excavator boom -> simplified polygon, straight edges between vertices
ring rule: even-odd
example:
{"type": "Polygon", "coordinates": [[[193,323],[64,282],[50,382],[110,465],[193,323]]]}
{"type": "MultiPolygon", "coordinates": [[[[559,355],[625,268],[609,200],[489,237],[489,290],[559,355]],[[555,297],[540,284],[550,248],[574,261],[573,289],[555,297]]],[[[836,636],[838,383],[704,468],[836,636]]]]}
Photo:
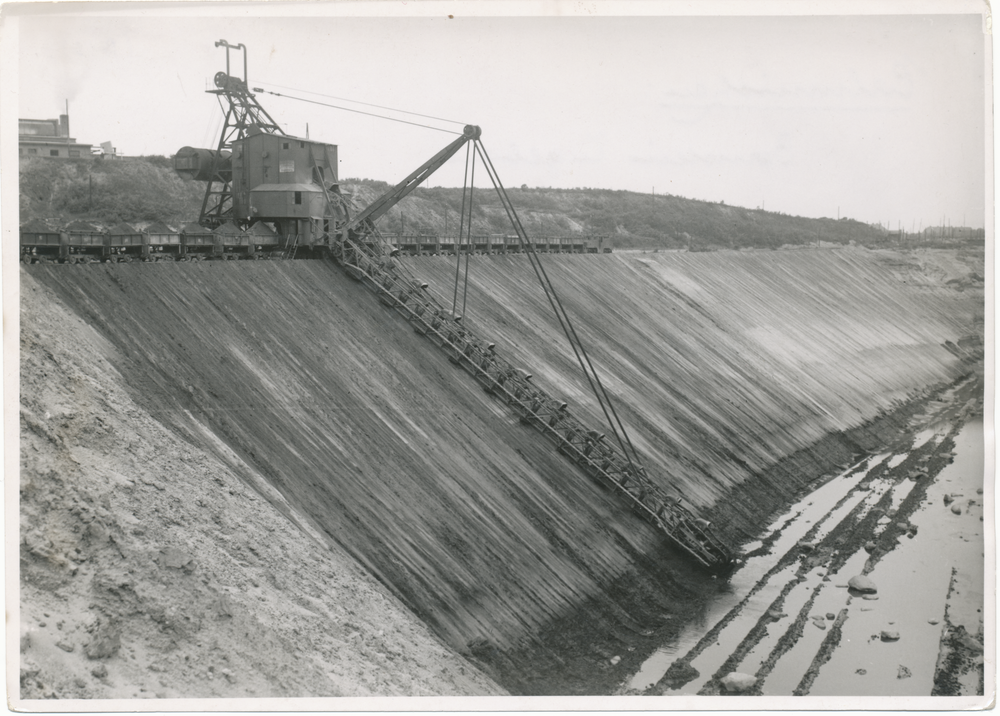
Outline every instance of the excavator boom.
{"type": "Polygon", "coordinates": [[[478,139],[482,130],[477,126],[467,124],[462,135],[439,152],[391,189],[387,191],[347,223],[344,229],[348,231],[356,231],[365,223],[372,225],[409,194],[447,161],[468,142],[478,139]]]}

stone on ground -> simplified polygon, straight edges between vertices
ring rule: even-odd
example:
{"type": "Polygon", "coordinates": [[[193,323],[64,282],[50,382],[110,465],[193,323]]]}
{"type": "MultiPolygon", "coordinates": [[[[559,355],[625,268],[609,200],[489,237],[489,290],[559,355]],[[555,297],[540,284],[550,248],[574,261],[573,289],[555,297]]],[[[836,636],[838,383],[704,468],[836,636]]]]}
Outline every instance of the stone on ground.
{"type": "Polygon", "coordinates": [[[757,683],[757,679],[751,675],[739,672],[732,672],[723,677],[720,682],[727,693],[742,693],[754,687],[757,683]]]}
{"type": "Polygon", "coordinates": [[[849,588],[854,590],[863,594],[873,594],[877,592],[877,588],[873,581],[864,575],[856,575],[849,580],[848,584],[849,588]]]}

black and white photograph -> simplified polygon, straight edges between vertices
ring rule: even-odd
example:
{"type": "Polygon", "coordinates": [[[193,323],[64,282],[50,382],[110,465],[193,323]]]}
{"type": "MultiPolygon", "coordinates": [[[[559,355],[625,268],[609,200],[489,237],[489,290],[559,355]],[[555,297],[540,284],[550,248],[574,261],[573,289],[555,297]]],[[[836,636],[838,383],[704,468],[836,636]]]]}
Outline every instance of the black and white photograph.
{"type": "Polygon", "coordinates": [[[6,663],[8,707],[19,711],[989,709],[995,701],[993,45],[989,5],[965,0],[910,2],[354,2],[13,2],[0,6],[0,143],[3,248],[6,663]]]}

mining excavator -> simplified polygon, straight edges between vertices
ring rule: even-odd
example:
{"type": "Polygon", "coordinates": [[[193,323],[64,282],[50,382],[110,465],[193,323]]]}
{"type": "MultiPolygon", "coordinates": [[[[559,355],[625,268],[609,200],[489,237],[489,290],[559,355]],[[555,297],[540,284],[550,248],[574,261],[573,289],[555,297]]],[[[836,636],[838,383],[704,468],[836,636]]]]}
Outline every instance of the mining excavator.
{"type": "Polygon", "coordinates": [[[633,511],[663,532],[677,548],[708,569],[724,571],[733,566],[732,554],[703,521],[649,476],[598,375],[482,143],[480,127],[468,125],[448,145],[363,209],[357,210],[341,192],[338,176],[337,146],[286,134],[256,99],[264,90],[247,86],[246,46],[221,40],[215,45],[226,49],[226,71],[215,74],[213,94],[218,95],[225,117],[217,146],[212,149],[182,148],[172,160],[179,175],[207,183],[198,224],[209,232],[236,237],[251,233],[251,242],[262,241],[290,256],[300,254],[335,260],[351,278],[362,283],[470,375],[489,393],[506,404],[523,424],[541,433],[583,473],[620,495],[633,511]],[[452,306],[438,300],[398,257],[397,250],[379,234],[377,221],[465,147],[466,177],[458,242],[468,228],[470,242],[474,179],[477,163],[483,167],[498,196],[523,252],[531,265],[607,421],[607,428],[598,431],[574,414],[569,405],[537,384],[530,373],[504,357],[500,348],[479,333],[458,307],[458,267],[452,306]],[[243,78],[230,75],[230,53],[243,50],[243,78]]]}

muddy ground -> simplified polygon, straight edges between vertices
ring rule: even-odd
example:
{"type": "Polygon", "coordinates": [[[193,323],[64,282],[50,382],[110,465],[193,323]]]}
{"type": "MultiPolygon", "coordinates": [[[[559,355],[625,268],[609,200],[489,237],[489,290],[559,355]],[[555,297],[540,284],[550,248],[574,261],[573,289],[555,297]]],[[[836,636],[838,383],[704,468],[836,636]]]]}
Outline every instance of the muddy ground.
{"type": "MultiPolygon", "coordinates": [[[[693,568],[609,494],[584,479],[369,294],[325,261],[22,268],[21,641],[23,698],[237,695],[361,695],[614,693],[627,673],[697,618],[724,585],[693,568]]],[[[663,470],[657,479],[712,517],[734,545],[753,540],[768,516],[854,453],[879,449],[941,390],[978,371],[982,293],[958,260],[846,250],[713,255],[551,257],[550,270],[606,374],[639,449],[663,470]]],[[[555,392],[594,411],[523,264],[512,258],[483,257],[471,283],[469,320],[555,392]]],[[[413,260],[413,270],[444,286],[454,266],[442,257],[413,260]]]]}

